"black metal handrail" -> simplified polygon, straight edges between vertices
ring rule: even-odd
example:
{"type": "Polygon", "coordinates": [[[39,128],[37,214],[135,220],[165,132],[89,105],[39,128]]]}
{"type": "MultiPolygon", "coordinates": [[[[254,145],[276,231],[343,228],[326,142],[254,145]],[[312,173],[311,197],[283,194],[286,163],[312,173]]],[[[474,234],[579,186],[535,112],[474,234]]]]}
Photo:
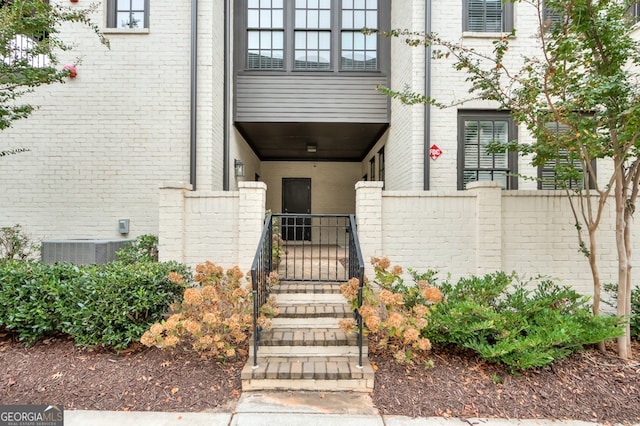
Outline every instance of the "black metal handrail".
{"type": "Polygon", "coordinates": [[[272,214],[268,214],[265,220],[265,225],[263,229],[251,269],[251,275],[253,299],[253,319],[254,367],[258,367],[257,360],[257,355],[262,328],[258,325],[260,307],[266,303],[269,293],[269,276],[273,269],[273,223],[272,214]]]}
{"type": "MultiPolygon", "coordinates": [[[[254,304],[254,367],[257,367],[257,358],[261,329],[257,322],[260,308],[267,300],[269,293],[269,274],[276,268],[281,280],[346,282],[352,278],[358,278],[360,285],[358,296],[358,309],[362,304],[362,290],[364,282],[364,262],[359,243],[354,215],[268,214],[251,270],[254,304]]],[[[363,322],[357,308],[354,314],[358,328],[359,366],[362,367],[363,349],[363,322]]]]}
{"type": "Polygon", "coordinates": [[[360,246],[354,214],[348,217],[350,221],[349,256],[349,278],[358,278],[359,282],[358,301],[358,309],[356,309],[355,313],[358,329],[358,334],[359,360],[358,367],[362,369],[363,363],[363,319],[359,312],[359,309],[363,303],[364,271],[364,261],[360,246]]]}

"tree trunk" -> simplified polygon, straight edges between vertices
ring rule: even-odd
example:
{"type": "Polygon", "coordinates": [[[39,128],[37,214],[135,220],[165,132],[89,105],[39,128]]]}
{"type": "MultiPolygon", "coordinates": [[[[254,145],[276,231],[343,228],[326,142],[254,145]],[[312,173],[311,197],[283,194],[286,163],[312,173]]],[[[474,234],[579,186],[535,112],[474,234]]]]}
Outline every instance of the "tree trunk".
{"type": "Polygon", "coordinates": [[[627,254],[628,250],[625,243],[626,226],[625,215],[626,199],[624,191],[624,180],[623,165],[621,160],[616,160],[616,171],[617,175],[615,181],[615,202],[616,244],[618,259],[618,282],[617,305],[617,316],[626,318],[625,333],[617,339],[617,351],[619,356],[623,359],[628,359],[630,355],[630,328],[628,316],[630,309],[630,296],[629,294],[630,284],[628,280],[630,273],[630,267],[627,254]]]}
{"type": "Polygon", "coordinates": [[[593,299],[592,311],[595,316],[600,315],[601,286],[601,283],[596,258],[597,260],[596,253],[597,248],[596,241],[596,228],[589,226],[588,230],[589,232],[589,255],[588,259],[592,274],[593,282],[593,299]]]}

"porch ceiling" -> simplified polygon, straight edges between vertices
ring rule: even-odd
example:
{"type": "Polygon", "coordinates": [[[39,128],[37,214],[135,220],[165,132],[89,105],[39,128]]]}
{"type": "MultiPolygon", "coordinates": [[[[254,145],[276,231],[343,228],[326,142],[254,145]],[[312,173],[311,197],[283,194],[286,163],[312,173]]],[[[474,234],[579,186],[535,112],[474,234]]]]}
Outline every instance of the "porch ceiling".
{"type": "Polygon", "coordinates": [[[252,148],[261,160],[318,161],[361,161],[386,130],[389,123],[330,123],[298,122],[294,123],[270,122],[236,122],[235,126],[252,148]],[[308,152],[307,145],[316,145],[316,152],[308,152]]]}

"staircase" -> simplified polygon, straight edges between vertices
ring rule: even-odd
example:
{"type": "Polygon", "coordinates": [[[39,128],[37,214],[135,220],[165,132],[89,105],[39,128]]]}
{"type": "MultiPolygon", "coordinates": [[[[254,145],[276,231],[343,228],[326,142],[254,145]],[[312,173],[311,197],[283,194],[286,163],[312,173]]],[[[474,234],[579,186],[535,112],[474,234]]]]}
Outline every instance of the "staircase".
{"type": "Polygon", "coordinates": [[[363,365],[359,366],[359,350],[356,333],[348,335],[338,328],[339,319],[353,318],[353,313],[341,294],[340,282],[283,281],[271,291],[275,293],[280,314],[273,320],[272,329],[263,331],[260,338],[257,367],[254,367],[253,347],[249,348],[251,355],[242,372],[242,391],[269,390],[347,391],[364,392],[373,392],[374,373],[367,356],[367,341],[363,341],[363,365]]]}

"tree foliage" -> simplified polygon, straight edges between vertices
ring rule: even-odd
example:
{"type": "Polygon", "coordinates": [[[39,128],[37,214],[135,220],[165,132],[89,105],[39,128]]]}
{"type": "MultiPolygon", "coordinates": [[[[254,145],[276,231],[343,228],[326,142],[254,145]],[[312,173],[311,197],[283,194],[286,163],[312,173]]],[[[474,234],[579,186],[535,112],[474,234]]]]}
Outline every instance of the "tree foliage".
{"type": "MultiPolygon", "coordinates": [[[[64,81],[70,72],[59,67],[58,54],[71,49],[71,45],[60,37],[60,30],[63,25],[69,23],[81,24],[94,31],[102,43],[108,46],[108,41],[90,19],[91,9],[68,8],[57,4],[49,6],[48,1],[38,0],[5,0],[0,3],[0,131],[11,126],[14,121],[28,117],[36,107],[27,103],[20,103],[18,99],[40,86],[64,81]]],[[[2,156],[16,153],[11,150],[2,151],[2,156]]]]}
{"type": "MultiPolygon", "coordinates": [[[[495,40],[491,50],[485,52],[443,39],[437,35],[403,31],[391,31],[388,35],[402,38],[407,45],[431,47],[434,58],[450,61],[455,70],[466,73],[470,96],[464,101],[475,99],[494,101],[500,109],[508,110],[516,122],[525,126],[533,137],[533,143],[511,142],[505,146],[493,145],[492,150],[514,149],[528,155],[533,166],[552,165],[555,173],[552,179],[555,186],[565,190],[574,215],[580,249],[588,257],[594,281],[594,312],[598,313],[600,296],[600,275],[598,270],[596,233],[610,197],[615,199],[616,242],[618,265],[618,314],[627,317],[630,313],[631,277],[631,253],[630,228],[637,198],[640,178],[640,76],[640,46],[630,35],[631,18],[628,12],[634,1],[608,0],[519,0],[524,12],[536,14],[538,23],[537,46],[524,56],[514,55],[511,48],[516,39],[514,31],[495,40]],[[597,178],[593,160],[604,160],[611,165],[611,174],[597,178]]],[[[442,102],[414,92],[409,88],[399,91],[383,88],[383,92],[408,104],[425,103],[446,107],[442,102]]],[[[620,356],[630,356],[629,332],[617,342],[620,356]]]]}

